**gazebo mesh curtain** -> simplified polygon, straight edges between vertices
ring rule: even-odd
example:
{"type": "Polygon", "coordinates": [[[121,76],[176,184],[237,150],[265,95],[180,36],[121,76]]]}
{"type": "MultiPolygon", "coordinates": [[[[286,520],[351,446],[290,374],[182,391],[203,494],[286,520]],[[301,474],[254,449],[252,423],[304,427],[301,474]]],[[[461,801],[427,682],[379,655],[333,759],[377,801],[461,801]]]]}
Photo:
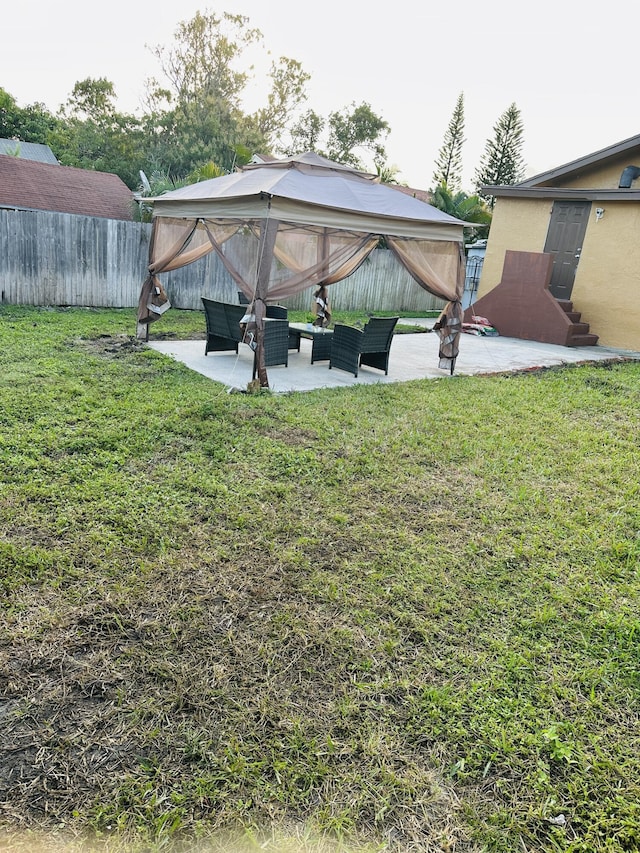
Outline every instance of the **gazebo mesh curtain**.
{"type": "MultiPolygon", "coordinates": [[[[148,274],[141,288],[138,310],[138,323],[149,324],[160,317],[151,306],[156,289],[163,290],[157,275],[183,267],[200,259],[212,251],[212,246],[207,233],[200,225],[199,220],[189,220],[168,217],[160,220],[154,220],[150,242],[148,274]],[[161,221],[163,226],[157,225],[161,221]]],[[[237,223],[227,223],[218,230],[218,240],[223,243],[237,232],[237,223]]]]}
{"type": "MultiPolygon", "coordinates": [[[[257,271],[260,264],[261,231],[266,219],[238,221],[206,219],[191,220],[159,216],[154,222],[150,247],[149,274],[143,285],[140,297],[138,319],[139,323],[151,323],[158,316],[147,306],[154,287],[159,285],[158,275],[188,265],[214,250],[239,288],[252,300],[256,295],[257,271]],[[232,258],[224,249],[224,243],[236,234],[243,234],[250,249],[232,258]]],[[[313,226],[301,226],[278,222],[271,272],[267,294],[257,294],[262,299],[276,300],[289,296],[320,282],[332,284],[351,274],[377,245],[377,237],[368,234],[313,226]]]]}
{"type": "MultiPolygon", "coordinates": [[[[150,323],[159,317],[149,306],[155,287],[159,286],[158,275],[188,265],[214,250],[241,291],[250,299],[275,301],[292,295],[315,284],[333,284],[353,273],[378,244],[379,235],[326,227],[270,221],[270,227],[277,226],[272,258],[266,260],[271,266],[266,293],[257,293],[258,271],[261,265],[260,251],[264,244],[260,239],[266,220],[194,219],[155,217],[150,247],[149,274],[142,287],[138,315],[138,323],[150,323]],[[250,249],[232,256],[224,248],[224,244],[236,234],[243,234],[250,249]]],[[[437,325],[441,340],[440,367],[453,366],[458,353],[458,342],[462,319],[461,299],[464,285],[464,259],[461,243],[449,240],[424,240],[386,236],[387,244],[418,284],[434,295],[448,301],[437,325]]]]}
{"type": "Polygon", "coordinates": [[[420,240],[387,237],[387,243],[400,261],[420,285],[429,292],[448,301],[434,327],[440,338],[439,359],[439,367],[453,372],[458,354],[463,315],[461,303],[465,278],[465,261],[462,243],[446,241],[420,240]]]}

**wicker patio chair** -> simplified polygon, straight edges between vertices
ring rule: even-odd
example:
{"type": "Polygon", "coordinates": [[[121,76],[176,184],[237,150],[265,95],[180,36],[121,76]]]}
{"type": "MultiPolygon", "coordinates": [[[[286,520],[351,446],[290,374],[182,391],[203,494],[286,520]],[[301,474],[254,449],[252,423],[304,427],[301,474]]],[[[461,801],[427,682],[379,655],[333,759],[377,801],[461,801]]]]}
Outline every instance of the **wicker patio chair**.
{"type": "MultiPolygon", "coordinates": [[[[272,319],[283,319],[288,320],[288,310],[285,306],[275,305],[267,305],[266,312],[266,317],[272,319]]],[[[289,329],[288,349],[300,351],[300,333],[293,329],[289,329]]]]}
{"type": "MultiPolygon", "coordinates": [[[[239,343],[243,341],[243,332],[240,322],[246,312],[246,306],[225,303],[201,297],[205,312],[207,335],[205,347],[205,353],[231,350],[237,353],[239,343]]],[[[264,339],[265,353],[265,365],[270,366],[283,364],[288,367],[289,331],[289,325],[286,319],[267,318],[265,325],[264,339]]]]}
{"type": "Polygon", "coordinates": [[[356,378],[360,366],[368,366],[383,370],[387,376],[390,349],[394,330],[399,318],[371,318],[363,330],[340,324],[335,325],[331,342],[330,369],[334,367],[353,373],[356,378]]]}
{"type": "Polygon", "coordinates": [[[240,321],[246,311],[243,306],[220,302],[201,297],[205,312],[207,335],[205,347],[205,355],[212,351],[226,351],[230,350],[238,352],[238,345],[242,339],[242,331],[240,327],[240,321]]]}
{"type": "Polygon", "coordinates": [[[275,319],[267,318],[264,325],[264,340],[265,366],[283,365],[288,366],[289,337],[289,330],[288,321],[283,319],[275,319]]]}

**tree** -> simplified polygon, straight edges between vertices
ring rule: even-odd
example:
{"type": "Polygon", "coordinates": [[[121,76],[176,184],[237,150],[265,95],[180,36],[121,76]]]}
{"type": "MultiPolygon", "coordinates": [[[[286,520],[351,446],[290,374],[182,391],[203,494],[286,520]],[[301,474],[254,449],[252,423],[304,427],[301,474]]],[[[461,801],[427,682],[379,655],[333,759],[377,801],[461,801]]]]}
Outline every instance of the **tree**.
{"type": "Polygon", "coordinates": [[[364,102],[357,106],[353,103],[350,110],[346,109],[341,112],[332,112],[328,118],[329,135],[327,143],[327,155],[329,159],[360,169],[365,168],[358,152],[367,152],[373,156],[374,165],[383,164],[386,158],[386,152],[381,138],[386,137],[390,130],[388,123],[374,113],[370,105],[364,102]]]}
{"type": "MultiPolygon", "coordinates": [[[[169,132],[182,134],[190,140],[191,154],[187,150],[179,159],[191,169],[195,164],[194,157],[201,157],[204,148],[207,157],[226,164],[230,161],[229,154],[238,147],[269,150],[277,143],[293,114],[307,97],[305,87],[310,77],[296,60],[284,57],[272,62],[268,77],[271,87],[264,106],[251,115],[245,114],[241,107],[242,97],[250,79],[249,70],[241,70],[240,65],[246,49],[261,42],[262,34],[258,29],[250,27],[248,17],[228,13],[204,15],[198,12],[191,21],[181,23],[175,34],[176,43],[171,49],[159,46],[153,50],[169,83],[169,88],[162,88],[156,79],[148,81],[148,104],[152,113],[161,114],[169,107],[174,113],[168,113],[162,120],[165,141],[169,132]]],[[[177,162],[175,154],[166,165],[173,172],[177,162]]]]}
{"type": "Polygon", "coordinates": [[[291,137],[290,153],[311,149],[340,162],[364,169],[361,158],[369,152],[376,168],[386,168],[383,141],[390,126],[365,103],[332,113],[327,120],[310,110],[296,123],[295,118],[307,98],[306,85],[310,77],[296,60],[280,56],[264,77],[269,87],[261,106],[251,114],[245,113],[241,102],[254,67],[248,62],[243,65],[247,49],[259,47],[263,37],[243,15],[197,13],[193,19],[178,25],[173,46],[152,48],[166,79],[161,83],[154,79],[147,80],[147,97],[142,117],[118,113],[113,84],[105,78],[78,81],[57,117],[41,112],[37,105],[22,112],[10,95],[0,88],[0,136],[49,144],[62,164],[117,173],[133,191],[139,186],[139,172],[165,174],[169,180],[178,181],[211,161],[226,173],[248,162],[254,153],[284,152],[284,138],[291,137]]]}
{"type": "Polygon", "coordinates": [[[148,143],[140,120],[133,116],[118,113],[115,104],[116,97],[113,84],[105,78],[94,79],[87,78],[76,83],[71,95],[61,109],[59,125],[48,136],[49,144],[61,163],[65,165],[117,174],[132,190],[136,187],[143,164],[148,143]]]}
{"type": "Polygon", "coordinates": [[[478,194],[470,195],[463,191],[452,192],[445,183],[440,183],[431,193],[431,205],[460,220],[476,225],[481,227],[470,227],[464,229],[465,241],[472,241],[476,240],[480,231],[485,237],[492,219],[491,211],[487,204],[478,194]]]}
{"type": "Polygon", "coordinates": [[[391,131],[388,123],[374,112],[369,104],[364,102],[359,105],[353,104],[348,108],[330,113],[327,120],[312,110],[308,110],[290,127],[288,144],[279,146],[280,152],[287,156],[306,151],[313,151],[331,160],[365,171],[367,168],[361,158],[365,152],[373,156],[373,167],[379,174],[383,171],[398,172],[396,168],[385,165],[386,153],[382,140],[391,131]]]}
{"type": "Polygon", "coordinates": [[[14,98],[5,90],[0,87],[0,138],[10,139],[16,137],[16,128],[20,122],[18,118],[20,111],[14,98]]]}
{"type": "Polygon", "coordinates": [[[158,170],[169,173],[174,179],[179,179],[208,161],[214,161],[227,171],[232,171],[238,161],[237,153],[240,146],[256,150],[261,149],[262,137],[256,137],[255,132],[244,131],[242,125],[243,115],[213,93],[209,93],[199,99],[181,103],[171,110],[152,113],[145,117],[146,136],[148,140],[147,159],[152,166],[151,171],[158,170]]]}
{"type": "Polygon", "coordinates": [[[0,87],[0,138],[13,139],[42,144],[49,144],[49,136],[59,125],[58,119],[46,109],[43,104],[37,103],[20,108],[13,97],[0,87]]]}
{"type": "Polygon", "coordinates": [[[278,63],[272,63],[269,75],[272,82],[272,88],[268,95],[266,107],[260,109],[250,118],[258,131],[263,137],[271,142],[277,143],[295,112],[307,98],[305,87],[311,75],[304,71],[300,63],[290,58],[281,57],[278,63]]]}
{"type": "Polygon", "coordinates": [[[115,104],[116,96],[113,83],[104,78],[86,78],[85,80],[76,82],[71,94],[61,111],[63,115],[67,115],[81,120],[86,119],[91,119],[103,126],[111,122],[117,111],[115,104]]]}
{"type": "Polygon", "coordinates": [[[523,125],[520,112],[515,103],[512,103],[499,119],[493,129],[495,135],[488,139],[481,159],[480,166],[476,171],[475,180],[477,191],[489,204],[492,209],[495,201],[493,196],[481,192],[479,187],[484,186],[513,185],[524,178],[524,161],[522,156],[523,136],[523,125]]]}
{"type": "Polygon", "coordinates": [[[152,50],[171,86],[169,92],[161,88],[155,79],[148,80],[149,95],[154,103],[169,94],[171,100],[183,104],[202,97],[204,93],[213,93],[229,105],[233,105],[244,89],[249,77],[248,72],[237,70],[235,65],[246,47],[261,40],[262,34],[258,29],[249,27],[249,19],[242,15],[223,12],[221,16],[197,12],[192,20],[179,23],[175,33],[175,43],[174,47],[155,46],[152,50]]]}
{"type": "Polygon", "coordinates": [[[443,184],[453,191],[460,189],[462,168],[462,149],[464,141],[464,96],[461,92],[457,100],[456,105],[445,135],[443,144],[439,151],[435,166],[433,181],[436,186],[443,184]]]}
{"type": "Polygon", "coordinates": [[[288,144],[280,146],[280,151],[286,156],[291,156],[297,153],[309,151],[320,153],[321,139],[326,123],[325,119],[311,109],[303,114],[289,129],[290,138],[288,144]]]}
{"type": "Polygon", "coordinates": [[[104,78],[96,79],[88,78],[76,83],[71,95],[57,116],[51,115],[42,104],[34,104],[21,109],[9,94],[0,89],[0,136],[48,145],[62,165],[115,173],[131,188],[135,187],[143,160],[142,136],[139,121],[133,117],[118,114],[115,107],[115,94],[113,84],[104,78]]]}
{"type": "Polygon", "coordinates": [[[187,177],[176,181],[166,172],[159,170],[154,170],[148,178],[141,169],[140,174],[141,182],[135,195],[132,205],[132,213],[134,221],[152,222],[153,207],[145,203],[144,198],[154,198],[170,191],[204,180],[221,176],[225,172],[214,163],[210,162],[200,168],[187,177]]]}
{"type": "Polygon", "coordinates": [[[395,185],[406,186],[406,182],[400,181],[398,180],[399,168],[395,165],[376,163],[376,172],[379,182],[382,183],[395,185]]]}

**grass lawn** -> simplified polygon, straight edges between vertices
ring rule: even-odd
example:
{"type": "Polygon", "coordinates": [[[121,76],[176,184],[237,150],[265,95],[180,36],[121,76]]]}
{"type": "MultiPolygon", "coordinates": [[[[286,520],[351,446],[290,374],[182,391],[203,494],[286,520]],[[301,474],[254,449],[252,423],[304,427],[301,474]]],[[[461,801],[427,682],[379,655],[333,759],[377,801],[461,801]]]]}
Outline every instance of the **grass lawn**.
{"type": "MultiPolygon", "coordinates": [[[[128,310],[52,309],[0,306],[0,849],[15,851],[343,851],[544,853],[611,853],[640,850],[640,452],[640,363],[597,365],[492,377],[458,377],[277,395],[236,394],[135,341],[135,312],[128,310]]],[[[203,314],[171,310],[152,329],[151,337],[203,335],[203,314]]]]}

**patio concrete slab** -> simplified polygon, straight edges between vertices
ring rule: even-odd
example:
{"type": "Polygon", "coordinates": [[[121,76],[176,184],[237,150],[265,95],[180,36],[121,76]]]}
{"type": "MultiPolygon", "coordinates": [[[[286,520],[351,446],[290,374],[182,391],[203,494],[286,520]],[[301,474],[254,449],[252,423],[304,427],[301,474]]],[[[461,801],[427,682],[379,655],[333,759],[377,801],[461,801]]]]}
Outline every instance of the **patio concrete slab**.
{"type": "MultiPolygon", "coordinates": [[[[400,334],[395,336],[392,343],[388,376],[373,368],[361,367],[357,378],[339,369],[329,369],[328,362],[310,363],[311,340],[301,339],[301,352],[289,351],[289,367],[277,366],[267,368],[271,392],[280,393],[365,384],[400,382],[428,378],[449,380],[457,375],[493,374],[580,363],[629,359],[640,360],[640,353],[600,346],[572,348],[498,336],[492,337],[462,335],[454,376],[438,368],[439,337],[434,332],[414,334],[400,334]]],[[[252,377],[253,353],[248,346],[241,344],[237,356],[234,352],[204,354],[205,340],[152,341],[148,346],[181,362],[190,368],[231,389],[245,390],[252,377]]],[[[434,320],[412,321],[430,327],[434,320]]]]}

